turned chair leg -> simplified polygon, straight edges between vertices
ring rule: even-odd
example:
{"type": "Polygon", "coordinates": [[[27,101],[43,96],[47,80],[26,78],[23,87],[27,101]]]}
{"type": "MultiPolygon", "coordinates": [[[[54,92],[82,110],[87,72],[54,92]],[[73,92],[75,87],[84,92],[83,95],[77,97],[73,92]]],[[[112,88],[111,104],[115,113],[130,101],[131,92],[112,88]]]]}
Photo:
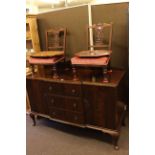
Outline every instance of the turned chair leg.
{"type": "Polygon", "coordinates": [[[104,67],[103,70],[103,81],[104,83],[108,83],[109,82],[108,77],[108,72],[107,67],[104,67]]]}
{"type": "Polygon", "coordinates": [[[75,67],[73,65],[72,69],[73,75],[73,80],[76,81],[78,80],[77,73],[77,71],[75,67]]]}
{"type": "Polygon", "coordinates": [[[59,77],[57,73],[57,69],[55,65],[54,64],[52,68],[53,74],[53,79],[58,79],[59,77]]]}
{"type": "Polygon", "coordinates": [[[33,122],[33,126],[36,126],[36,119],[34,114],[32,113],[30,113],[30,117],[32,118],[33,122]]]}
{"type": "Polygon", "coordinates": [[[31,64],[32,74],[33,76],[35,72],[35,68],[34,64],[31,64]]]}
{"type": "Polygon", "coordinates": [[[108,72],[107,70],[108,73],[112,73],[111,65],[111,61],[109,61],[107,68],[108,72]]]}

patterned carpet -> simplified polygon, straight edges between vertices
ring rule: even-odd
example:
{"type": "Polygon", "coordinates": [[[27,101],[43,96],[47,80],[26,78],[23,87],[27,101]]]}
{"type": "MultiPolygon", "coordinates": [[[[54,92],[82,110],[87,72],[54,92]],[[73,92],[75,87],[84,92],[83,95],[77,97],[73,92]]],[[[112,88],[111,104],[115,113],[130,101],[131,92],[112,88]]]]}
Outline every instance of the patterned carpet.
{"type": "Polygon", "coordinates": [[[117,152],[111,143],[112,140],[110,136],[106,134],[104,134],[98,131],[89,129],[84,129],[63,124],[54,122],[44,118],[37,120],[37,124],[36,127],[32,126],[32,122],[31,118],[27,115],[26,140],[26,145],[27,143],[26,150],[27,151],[26,155],[128,155],[129,153],[129,129],[128,120],[126,120],[126,126],[121,128],[121,135],[118,144],[120,148],[117,152]]]}

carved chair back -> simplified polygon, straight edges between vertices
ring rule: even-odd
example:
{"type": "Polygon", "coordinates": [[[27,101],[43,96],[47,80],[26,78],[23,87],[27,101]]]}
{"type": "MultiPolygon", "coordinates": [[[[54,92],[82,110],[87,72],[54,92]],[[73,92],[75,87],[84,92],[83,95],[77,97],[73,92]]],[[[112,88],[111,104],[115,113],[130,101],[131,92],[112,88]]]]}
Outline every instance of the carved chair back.
{"type": "Polygon", "coordinates": [[[60,28],[58,29],[50,29],[46,31],[46,36],[45,34],[46,38],[46,49],[49,51],[64,51],[65,54],[66,44],[66,28],[60,28]]]}
{"type": "Polygon", "coordinates": [[[113,24],[111,23],[97,23],[99,24],[95,24],[91,26],[87,26],[87,44],[88,42],[87,46],[89,50],[91,47],[97,50],[97,49],[100,50],[104,49],[111,50],[112,42],[112,28],[113,24]],[[93,40],[93,45],[90,44],[90,39],[89,41],[90,32],[89,34],[90,30],[92,32],[93,40]]]}

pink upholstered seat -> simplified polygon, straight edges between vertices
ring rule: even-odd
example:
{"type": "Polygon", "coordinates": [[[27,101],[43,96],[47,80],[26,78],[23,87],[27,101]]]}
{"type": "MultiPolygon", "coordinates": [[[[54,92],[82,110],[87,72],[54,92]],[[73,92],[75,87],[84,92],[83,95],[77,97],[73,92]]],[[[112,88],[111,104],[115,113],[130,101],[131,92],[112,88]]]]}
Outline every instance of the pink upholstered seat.
{"type": "Polygon", "coordinates": [[[93,65],[97,66],[95,65],[102,66],[107,65],[110,59],[110,57],[106,57],[92,58],[86,58],[74,57],[71,59],[71,63],[74,65],[93,65]]]}
{"type": "Polygon", "coordinates": [[[50,64],[54,64],[64,58],[65,57],[60,57],[62,58],[58,57],[44,58],[36,58],[30,57],[29,59],[29,63],[32,64],[38,64],[42,65],[40,64],[44,65],[48,64],[46,65],[50,64]]]}

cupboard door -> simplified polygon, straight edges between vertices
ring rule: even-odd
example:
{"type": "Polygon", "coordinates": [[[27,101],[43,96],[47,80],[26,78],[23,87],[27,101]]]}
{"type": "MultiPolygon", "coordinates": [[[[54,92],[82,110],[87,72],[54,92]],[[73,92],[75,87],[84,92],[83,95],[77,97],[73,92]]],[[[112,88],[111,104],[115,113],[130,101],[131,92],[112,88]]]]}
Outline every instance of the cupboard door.
{"type": "Polygon", "coordinates": [[[27,92],[29,97],[31,109],[32,112],[37,112],[43,114],[48,114],[48,109],[46,101],[46,97],[42,92],[42,84],[43,84],[42,82],[37,80],[33,80],[27,79],[26,84],[27,92]]]}
{"type": "Polygon", "coordinates": [[[83,90],[83,100],[85,115],[87,124],[93,125],[105,128],[109,128],[113,129],[115,124],[114,122],[115,120],[115,95],[112,88],[105,87],[101,86],[83,85],[82,92],[83,90]]]}

